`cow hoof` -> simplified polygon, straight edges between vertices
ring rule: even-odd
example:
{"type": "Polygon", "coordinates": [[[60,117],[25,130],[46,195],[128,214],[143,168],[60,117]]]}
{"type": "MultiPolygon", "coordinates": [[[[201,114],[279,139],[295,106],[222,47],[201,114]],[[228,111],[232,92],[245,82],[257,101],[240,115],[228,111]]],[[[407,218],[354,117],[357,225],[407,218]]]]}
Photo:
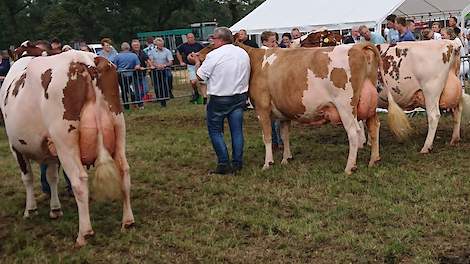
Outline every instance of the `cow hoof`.
{"type": "Polygon", "coordinates": [[[353,166],[352,168],[348,170],[349,169],[345,169],[345,173],[349,176],[350,174],[351,176],[353,172],[357,171],[357,166],[353,166]]]}
{"type": "Polygon", "coordinates": [[[80,233],[76,240],[75,247],[76,248],[80,248],[86,245],[87,244],[86,240],[91,237],[94,236],[94,231],[92,230],[90,230],[86,232],[84,233],[86,234],[80,235],[80,233]]]}
{"type": "Polygon", "coordinates": [[[428,148],[424,148],[419,152],[422,154],[428,154],[432,152],[432,148],[426,149],[428,148]]]}
{"type": "Polygon", "coordinates": [[[381,161],[381,158],[379,157],[375,159],[374,159],[369,162],[369,167],[372,167],[381,161]]]}
{"type": "Polygon", "coordinates": [[[264,164],[262,169],[263,171],[269,169],[273,164],[273,162],[268,162],[270,163],[264,164]]]}
{"type": "Polygon", "coordinates": [[[58,209],[52,209],[49,214],[50,219],[54,220],[58,219],[63,216],[63,213],[61,209],[60,208],[58,209]]]}
{"type": "Polygon", "coordinates": [[[293,160],[293,157],[288,157],[287,159],[283,159],[281,162],[282,165],[288,164],[289,162],[293,160]]]}
{"type": "Polygon", "coordinates": [[[36,209],[28,209],[30,210],[25,210],[24,214],[23,218],[24,216],[24,219],[28,219],[33,217],[34,216],[38,215],[38,210],[36,209]]]}
{"type": "Polygon", "coordinates": [[[121,229],[121,231],[124,231],[135,227],[135,225],[136,227],[135,222],[129,222],[127,223],[123,223],[121,229]]]}

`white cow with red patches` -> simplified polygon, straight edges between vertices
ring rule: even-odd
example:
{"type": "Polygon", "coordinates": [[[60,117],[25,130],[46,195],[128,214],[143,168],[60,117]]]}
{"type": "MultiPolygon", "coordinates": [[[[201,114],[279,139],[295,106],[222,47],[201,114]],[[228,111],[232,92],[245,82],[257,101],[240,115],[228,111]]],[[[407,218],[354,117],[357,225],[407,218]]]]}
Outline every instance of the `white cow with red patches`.
{"type": "Polygon", "coordinates": [[[384,66],[383,83],[388,89],[382,90],[379,94],[379,107],[386,107],[388,102],[387,91],[391,90],[395,102],[406,110],[412,110],[417,107],[422,107],[426,109],[428,121],[428,133],[421,153],[427,153],[431,151],[440,116],[440,110],[444,109],[452,112],[454,124],[451,145],[460,142],[460,131],[461,117],[463,109],[468,107],[464,99],[468,97],[463,92],[458,76],[460,67],[459,47],[451,40],[430,40],[417,42],[401,42],[396,45],[381,44],[377,46],[380,51],[384,66]]]}
{"type": "MultiPolygon", "coordinates": [[[[125,124],[119,97],[118,83],[115,66],[105,59],[88,52],[70,51],[56,55],[45,57],[23,57],[14,63],[0,90],[0,105],[11,150],[20,167],[22,179],[26,189],[26,205],[24,217],[28,217],[37,210],[37,206],[33,191],[33,175],[30,164],[31,160],[48,164],[47,178],[51,188],[50,218],[59,218],[62,213],[57,191],[59,160],[70,179],[78,208],[79,216],[79,230],[76,242],[78,246],[86,245],[86,237],[94,234],[90,223],[89,204],[88,175],[84,166],[96,165],[96,186],[94,190],[97,195],[113,198],[123,198],[123,209],[122,228],[130,227],[135,223],[130,203],[130,184],[129,167],[125,154],[125,124]]],[[[22,51],[21,55],[28,55],[22,51]]]]}

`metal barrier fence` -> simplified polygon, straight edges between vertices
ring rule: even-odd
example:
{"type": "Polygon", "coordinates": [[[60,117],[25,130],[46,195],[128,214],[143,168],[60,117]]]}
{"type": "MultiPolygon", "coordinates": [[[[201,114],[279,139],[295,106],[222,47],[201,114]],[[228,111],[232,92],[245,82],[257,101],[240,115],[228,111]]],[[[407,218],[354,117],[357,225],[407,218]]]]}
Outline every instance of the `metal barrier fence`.
{"type": "Polygon", "coordinates": [[[468,56],[462,56],[461,58],[461,62],[460,77],[462,81],[462,82],[470,80],[470,55],[466,55],[468,56]]]}
{"type": "Polygon", "coordinates": [[[172,98],[191,96],[190,84],[186,67],[178,66],[174,66],[161,69],[156,69],[128,70],[118,70],[118,80],[120,88],[121,102],[127,110],[132,103],[140,107],[143,106],[143,102],[159,102],[162,106],[166,105],[166,101],[172,98]]]}

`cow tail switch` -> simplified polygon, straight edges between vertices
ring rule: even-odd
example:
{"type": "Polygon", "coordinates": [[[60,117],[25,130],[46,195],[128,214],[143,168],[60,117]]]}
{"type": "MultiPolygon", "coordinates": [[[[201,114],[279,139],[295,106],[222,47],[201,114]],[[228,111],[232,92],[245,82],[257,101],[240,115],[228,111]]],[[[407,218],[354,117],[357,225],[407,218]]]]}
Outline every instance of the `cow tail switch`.
{"type": "MultiPolygon", "coordinates": [[[[97,200],[119,200],[122,198],[121,183],[120,175],[115,162],[106,148],[104,144],[103,131],[101,120],[102,111],[99,104],[100,100],[96,100],[95,106],[96,110],[96,122],[98,131],[97,144],[97,151],[96,170],[95,175],[92,181],[93,195],[97,200]]],[[[96,93],[96,96],[102,96],[101,93],[96,93]]]]}
{"type": "MultiPolygon", "coordinates": [[[[391,93],[391,89],[387,88],[388,110],[388,115],[387,117],[389,126],[392,133],[400,140],[404,140],[408,138],[412,130],[408,118],[404,112],[395,101],[391,93]]],[[[382,59],[379,50],[373,44],[367,43],[363,48],[370,50],[374,53],[375,57],[378,62],[378,80],[383,86],[388,87],[382,82],[385,80],[384,76],[384,72],[382,59]]]]}

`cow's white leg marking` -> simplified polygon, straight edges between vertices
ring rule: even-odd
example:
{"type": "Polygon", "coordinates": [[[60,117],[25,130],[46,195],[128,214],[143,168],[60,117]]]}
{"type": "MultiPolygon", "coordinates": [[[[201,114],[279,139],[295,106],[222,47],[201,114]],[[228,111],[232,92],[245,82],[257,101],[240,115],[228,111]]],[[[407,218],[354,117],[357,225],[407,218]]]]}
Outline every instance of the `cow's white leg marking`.
{"type": "Polygon", "coordinates": [[[130,188],[131,184],[129,172],[129,166],[125,154],[125,131],[126,131],[124,119],[122,115],[116,117],[117,121],[115,126],[116,136],[116,145],[114,161],[115,159],[118,163],[118,164],[122,178],[123,206],[122,229],[130,227],[134,225],[134,218],[131,206],[130,199],[130,188]]]}
{"type": "Polygon", "coordinates": [[[291,121],[289,120],[284,120],[280,122],[281,124],[281,137],[283,141],[284,148],[283,153],[283,158],[281,164],[287,164],[289,159],[292,159],[292,156],[290,148],[289,135],[289,131],[291,123],[291,121]]]}
{"type": "Polygon", "coordinates": [[[77,205],[79,216],[79,230],[75,245],[80,247],[86,245],[86,237],[93,235],[94,233],[91,226],[89,211],[89,199],[88,176],[81,162],[79,145],[77,144],[78,140],[78,133],[68,133],[64,128],[63,123],[59,122],[50,128],[51,133],[51,137],[54,142],[61,163],[70,180],[77,205]]]}
{"type": "Polygon", "coordinates": [[[262,127],[263,139],[263,141],[265,145],[265,162],[263,166],[263,170],[267,169],[273,164],[274,160],[273,161],[272,140],[272,127],[271,123],[272,121],[270,116],[271,112],[270,109],[268,112],[265,108],[264,110],[259,109],[258,112],[259,120],[262,127]]]}
{"type": "Polygon", "coordinates": [[[453,131],[451,140],[450,144],[453,145],[455,145],[459,143],[460,141],[460,133],[461,119],[463,107],[462,99],[459,103],[458,107],[454,108],[452,114],[454,127],[453,125],[453,131]]]}
{"type": "Polygon", "coordinates": [[[368,133],[371,145],[371,155],[369,165],[369,167],[373,166],[374,164],[380,160],[379,147],[379,138],[380,122],[377,113],[376,113],[371,117],[367,119],[367,126],[369,133],[368,133]]]}
{"type": "MultiPolygon", "coordinates": [[[[34,176],[31,169],[31,165],[29,160],[23,156],[22,157],[25,163],[26,168],[26,172],[25,174],[22,170],[21,175],[21,177],[26,190],[26,205],[24,213],[24,218],[28,218],[32,216],[37,214],[37,204],[34,195],[34,190],[33,186],[34,180],[34,176]]],[[[17,161],[18,161],[19,156],[18,158],[17,155],[14,150],[12,152],[17,161]]]]}
{"type": "Polygon", "coordinates": [[[58,174],[58,168],[59,168],[58,164],[54,163],[52,164],[48,164],[47,170],[46,172],[47,180],[49,184],[51,193],[50,206],[50,210],[49,217],[52,219],[56,219],[62,216],[63,214],[61,210],[61,206],[58,195],[58,183],[59,179],[58,174]]]}
{"type": "Polygon", "coordinates": [[[346,174],[350,175],[356,168],[356,162],[359,143],[359,132],[360,128],[357,119],[353,116],[350,104],[349,106],[348,104],[345,105],[336,105],[339,114],[344,127],[347,133],[349,142],[349,153],[347,163],[345,170],[346,174]]]}
{"type": "Polygon", "coordinates": [[[426,139],[423,147],[420,152],[420,153],[424,154],[429,153],[432,149],[433,143],[438,125],[439,120],[441,115],[439,110],[439,106],[440,90],[438,95],[432,93],[431,87],[432,88],[437,86],[433,83],[432,86],[426,87],[422,90],[425,98],[425,103],[428,121],[428,131],[426,139]]]}

